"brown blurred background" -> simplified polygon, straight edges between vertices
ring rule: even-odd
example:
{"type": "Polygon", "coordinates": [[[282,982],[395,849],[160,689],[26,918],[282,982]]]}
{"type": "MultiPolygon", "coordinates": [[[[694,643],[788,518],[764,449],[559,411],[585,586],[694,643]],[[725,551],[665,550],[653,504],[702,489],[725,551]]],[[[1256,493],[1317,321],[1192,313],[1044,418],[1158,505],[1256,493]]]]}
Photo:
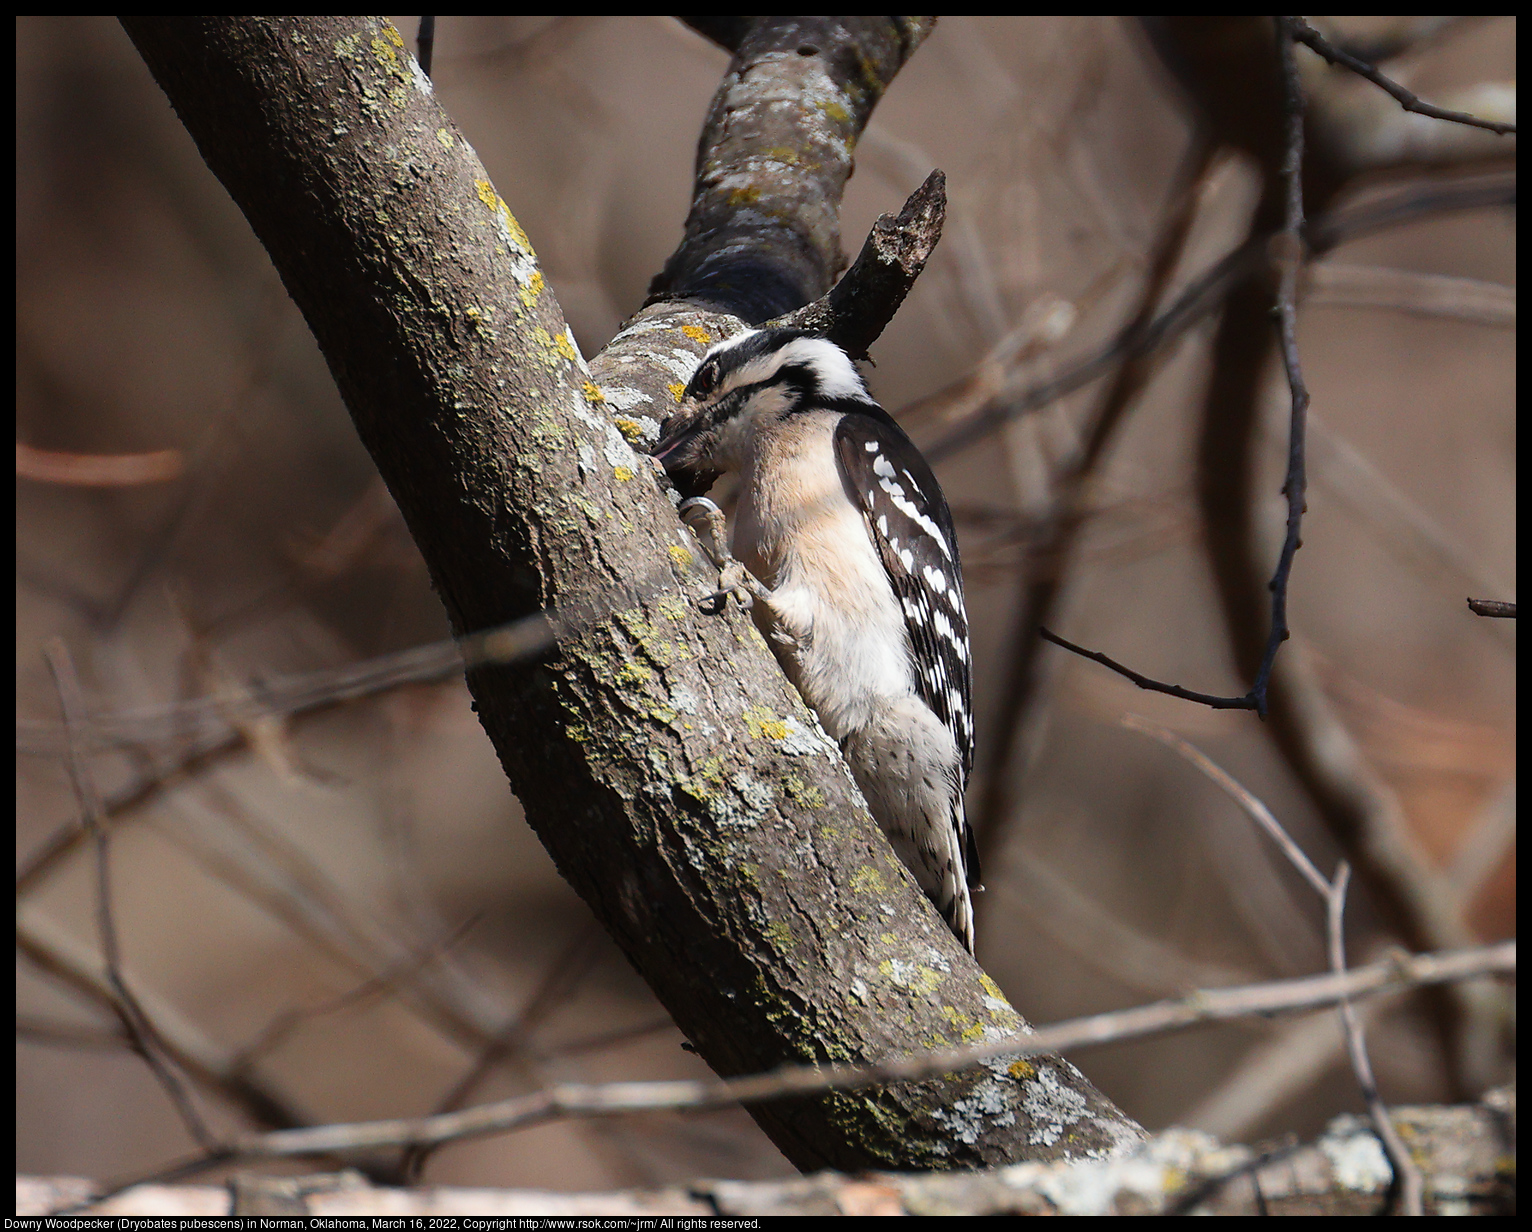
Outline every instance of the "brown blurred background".
{"type": "MultiPolygon", "coordinates": [[[[63,637],[93,711],[124,711],[239,690],[443,639],[448,629],[419,559],[352,428],[314,344],[257,244],[115,23],[105,18],[18,19],[18,861],[79,816],[57,737],[60,708],[41,647],[63,637]]],[[[134,984],[225,1059],[248,1049],[259,1080],[315,1122],[427,1113],[471,1074],[473,1103],[550,1083],[697,1075],[701,1066],[526,828],[459,679],[406,687],[288,721],[242,721],[240,742],[165,781],[185,747],[173,740],[97,753],[89,765],[105,796],[144,795],[117,814],[111,849],[116,921],[134,984]]],[[[1469,921],[1484,940],[1514,935],[1514,622],[1473,618],[1463,597],[1514,598],[1514,299],[1514,218],[1494,208],[1424,220],[1340,248],[1325,264],[1475,279],[1487,309],[1444,316],[1409,299],[1420,280],[1384,280],[1370,305],[1316,283],[1298,335],[1315,414],[1309,514],[1293,581],[1292,624],[1334,707],[1435,861],[1468,865],[1469,921]]],[[[895,413],[977,372],[1023,387],[1059,371],[1118,330],[1130,310],[1190,132],[1186,106],[1135,29],[1114,18],[944,18],[881,103],[861,144],[842,219],[847,249],[939,165],[951,194],[946,234],[925,276],[873,353],[872,390],[895,413]]],[[[1040,1023],[1222,984],[1311,973],[1324,965],[1321,906],[1220,791],[1168,750],[1119,725],[1124,712],[1144,714],[1189,738],[1266,801],[1327,873],[1338,853],[1256,718],[1146,694],[1102,668],[1049,649],[1047,700],[1019,742],[1020,805],[985,876],[978,956],[1020,1010],[1040,1023]]],[[[530,237],[585,354],[606,343],[682,235],[697,133],[728,56],[670,18],[439,18],[435,86],[530,237]]],[[[1176,344],[1089,486],[1089,519],[1070,565],[1057,631],[1153,675],[1209,691],[1238,692],[1191,490],[1195,421],[1211,323],[1176,344]]],[[[58,978],[70,955],[97,950],[93,860],[83,846],[28,884],[23,921],[50,961],[18,958],[18,1170],[109,1178],[186,1154],[191,1140],[144,1064],[120,1045],[111,1016],[58,978]]],[[[1084,1072],[1145,1125],[1192,1124],[1238,1140],[1313,1129],[1359,1102],[1331,1015],[1241,1024],[1079,1054],[1084,1072]]],[[[443,1149],[424,1172],[433,1183],[597,1189],[711,1176],[785,1176],[791,1169],[742,1112],[561,1124],[443,1149]]],[[[1031,557],[1025,532],[1100,389],[1093,386],[1007,428],[937,468],[960,521],[974,629],[981,761],[990,747],[1010,613],[1031,557]]],[[[1426,1103],[1451,1094],[1438,1037],[1416,999],[1369,1010],[1373,1060],[1388,1100],[1426,1103]]],[[[1401,65],[1423,97],[1514,74],[1514,20],[1466,20],[1401,65]]],[[[1254,199],[1250,169],[1225,158],[1206,180],[1178,286],[1238,242],[1254,199]]],[[[1287,391],[1271,373],[1268,504],[1278,519],[1287,391]]],[[[1352,960],[1364,961],[1390,940],[1361,889],[1348,916],[1352,960]]],[[[947,396],[908,420],[917,441],[937,439],[955,412],[947,396]]],[[[216,1094],[198,1091],[215,1127],[246,1125],[216,1094]]]]}

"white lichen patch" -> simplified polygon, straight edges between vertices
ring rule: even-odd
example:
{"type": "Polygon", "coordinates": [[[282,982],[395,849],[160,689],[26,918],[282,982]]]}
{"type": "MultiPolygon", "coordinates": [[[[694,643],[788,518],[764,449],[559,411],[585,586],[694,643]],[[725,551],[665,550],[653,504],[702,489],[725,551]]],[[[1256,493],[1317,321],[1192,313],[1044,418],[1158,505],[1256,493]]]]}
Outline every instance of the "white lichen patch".
{"type": "Polygon", "coordinates": [[[621,467],[636,468],[639,464],[639,460],[635,452],[617,428],[609,423],[603,423],[604,447],[604,456],[608,465],[614,468],[621,467]]]}
{"type": "Polygon", "coordinates": [[[927,996],[936,990],[942,982],[942,975],[934,969],[921,963],[898,958],[889,958],[879,963],[879,971],[890,984],[917,996],[927,996]]]}
{"type": "Polygon", "coordinates": [[[833,757],[838,749],[816,721],[812,729],[800,722],[796,716],[790,714],[783,717],[782,724],[786,731],[780,742],[781,751],[790,756],[801,756],[818,753],[833,757]]]}
{"type": "Polygon", "coordinates": [[[755,829],[773,806],[774,794],[771,788],[758,782],[741,772],[730,780],[735,796],[720,792],[709,799],[708,810],[718,829],[755,829]]]}
{"type": "Polygon", "coordinates": [[[752,824],[769,811],[774,802],[775,794],[772,788],[768,785],[757,782],[744,772],[740,772],[731,778],[731,784],[744,802],[752,818],[752,824]]]}
{"type": "Polygon", "coordinates": [[[677,688],[670,693],[669,701],[673,708],[683,713],[694,715],[698,713],[700,703],[696,694],[687,689],[677,688]]]}
{"type": "Polygon", "coordinates": [[[1352,1191],[1377,1192],[1388,1186],[1392,1179],[1392,1169],[1383,1147],[1370,1123],[1350,1114],[1342,1114],[1332,1120],[1317,1144],[1330,1163],[1337,1184],[1352,1191]]]}
{"type": "Polygon", "coordinates": [[[987,1126],[1004,1127],[1015,1124],[1016,1116],[1010,1104],[1010,1093],[1003,1084],[992,1079],[986,1079],[975,1085],[969,1096],[953,1102],[948,1108],[933,1110],[932,1117],[945,1127],[952,1137],[968,1145],[976,1143],[987,1126]]]}
{"type": "Polygon", "coordinates": [[[1069,1127],[1077,1123],[1086,1114],[1086,1100],[1080,1092],[1065,1086],[1051,1066],[1040,1065],[1032,1078],[1024,1084],[1021,1102],[1031,1124],[1028,1140],[1031,1144],[1049,1146],[1057,1142],[1069,1127]]]}

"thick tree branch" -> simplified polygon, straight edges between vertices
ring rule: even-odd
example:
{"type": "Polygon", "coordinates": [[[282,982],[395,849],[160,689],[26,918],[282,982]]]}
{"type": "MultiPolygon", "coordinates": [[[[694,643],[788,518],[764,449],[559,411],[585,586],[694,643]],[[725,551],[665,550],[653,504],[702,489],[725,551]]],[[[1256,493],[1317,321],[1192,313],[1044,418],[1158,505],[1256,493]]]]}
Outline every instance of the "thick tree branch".
{"type": "MultiPolygon", "coordinates": [[[[836,216],[854,134],[928,25],[872,17],[815,27],[758,18],[719,94],[701,149],[698,197],[685,241],[658,284],[664,295],[627,324],[587,373],[521,229],[387,22],[376,19],[128,18],[124,24],[213,169],[249,218],[319,342],[355,422],[416,539],[459,637],[554,609],[556,644],[535,658],[473,667],[468,674],[479,714],[539,839],[707,1061],[722,1075],[760,1072],[785,1063],[859,1062],[961,1037],[1017,1039],[1023,1023],[926,902],[871,821],[841,761],[745,617],[699,615],[693,599],[709,582],[648,463],[629,447],[657,432],[702,350],[740,324],[699,304],[721,304],[755,321],[797,307],[827,290],[840,260],[836,216]],[[804,158],[765,158],[752,123],[770,112],[804,158]],[[843,105],[784,108],[806,90],[833,89],[843,105]]],[[[1051,1086],[1032,1075],[975,1074],[776,1103],[757,1117],[799,1166],[957,1167],[1115,1150],[1141,1132],[1064,1062],[1056,1063],[1051,1086]]]]}

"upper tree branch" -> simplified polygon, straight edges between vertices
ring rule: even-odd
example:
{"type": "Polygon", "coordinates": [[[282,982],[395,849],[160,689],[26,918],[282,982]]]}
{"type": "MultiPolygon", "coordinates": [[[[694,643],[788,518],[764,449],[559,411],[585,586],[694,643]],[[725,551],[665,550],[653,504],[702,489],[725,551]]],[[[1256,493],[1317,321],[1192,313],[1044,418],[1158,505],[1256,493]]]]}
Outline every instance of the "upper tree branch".
{"type": "Polygon", "coordinates": [[[823,296],[845,263],[840,244],[839,211],[856,141],[890,81],[935,25],[932,18],[866,17],[753,19],[743,31],[732,25],[726,39],[735,56],[715,98],[699,143],[696,186],[684,241],[651,286],[651,301],[683,298],[757,324],[823,296]]]}

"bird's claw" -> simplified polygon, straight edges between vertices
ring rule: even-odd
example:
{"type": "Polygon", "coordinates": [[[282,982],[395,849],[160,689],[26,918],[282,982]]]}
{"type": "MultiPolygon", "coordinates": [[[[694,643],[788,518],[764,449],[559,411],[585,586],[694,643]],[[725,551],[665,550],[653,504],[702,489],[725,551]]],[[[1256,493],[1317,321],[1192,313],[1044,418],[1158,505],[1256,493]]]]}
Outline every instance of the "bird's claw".
{"type": "Polygon", "coordinates": [[[724,548],[725,518],[720,508],[706,497],[695,497],[684,501],[678,506],[678,514],[696,536],[701,547],[719,573],[719,589],[699,600],[699,607],[711,614],[718,613],[732,596],[740,610],[749,610],[756,598],[764,598],[770,591],[724,548]]]}

